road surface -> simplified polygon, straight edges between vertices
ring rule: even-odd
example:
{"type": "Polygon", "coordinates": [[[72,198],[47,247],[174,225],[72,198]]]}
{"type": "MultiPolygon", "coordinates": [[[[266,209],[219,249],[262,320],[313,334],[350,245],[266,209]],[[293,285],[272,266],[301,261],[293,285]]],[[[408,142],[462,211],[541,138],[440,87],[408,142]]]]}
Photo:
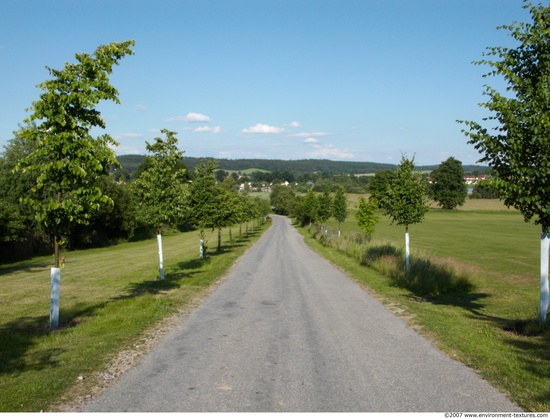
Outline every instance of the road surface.
{"type": "Polygon", "coordinates": [[[341,272],[308,248],[286,217],[273,216],[273,225],[263,236],[236,264],[226,279],[206,301],[178,326],[168,333],[155,349],[143,358],[138,365],[123,375],[118,382],[86,406],[83,411],[270,412],[291,412],[503,411],[519,411],[518,407],[465,366],[449,358],[341,272]]]}

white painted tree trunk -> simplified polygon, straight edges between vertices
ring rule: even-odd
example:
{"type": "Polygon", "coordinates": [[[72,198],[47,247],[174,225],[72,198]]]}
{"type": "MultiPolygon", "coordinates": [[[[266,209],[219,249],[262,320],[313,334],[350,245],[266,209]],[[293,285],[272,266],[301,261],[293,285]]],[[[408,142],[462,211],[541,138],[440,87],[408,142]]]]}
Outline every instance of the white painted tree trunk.
{"type": "Polygon", "coordinates": [[[545,324],[547,319],[547,313],[549,305],[549,262],[550,240],[550,232],[543,232],[541,235],[541,270],[540,293],[540,307],[539,318],[542,324],[545,324]]]}
{"type": "Polygon", "coordinates": [[[409,239],[409,235],[408,228],[405,235],[405,242],[406,260],[406,269],[407,273],[409,271],[410,261],[410,250],[409,239]]]}
{"type": "Polygon", "coordinates": [[[60,290],[60,268],[55,268],[51,268],[51,296],[50,319],[50,329],[57,329],[59,325],[59,312],[60,290]]]}
{"type": "Polygon", "coordinates": [[[159,259],[160,279],[163,280],[164,280],[164,268],[163,261],[162,242],[162,235],[160,234],[157,235],[159,254],[159,259]]]}

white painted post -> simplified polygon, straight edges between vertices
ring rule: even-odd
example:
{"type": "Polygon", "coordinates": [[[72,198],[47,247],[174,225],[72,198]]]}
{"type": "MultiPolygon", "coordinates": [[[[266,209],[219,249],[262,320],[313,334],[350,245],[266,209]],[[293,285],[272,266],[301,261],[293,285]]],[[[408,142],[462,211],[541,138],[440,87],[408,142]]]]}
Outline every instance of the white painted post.
{"type": "Polygon", "coordinates": [[[408,273],[409,269],[410,261],[409,240],[409,233],[407,229],[405,236],[405,240],[406,258],[406,270],[408,273]]]}
{"type": "Polygon", "coordinates": [[[160,272],[160,279],[163,280],[164,280],[164,270],[163,261],[162,242],[162,236],[163,235],[159,234],[157,236],[159,252],[160,272]]]}
{"type": "Polygon", "coordinates": [[[50,319],[50,329],[57,329],[59,325],[59,312],[60,290],[60,268],[51,268],[51,296],[50,319]]]}
{"type": "Polygon", "coordinates": [[[550,240],[550,232],[543,232],[541,235],[541,270],[540,293],[540,306],[539,319],[542,324],[546,324],[547,314],[548,309],[549,305],[549,262],[550,240]]]}
{"type": "Polygon", "coordinates": [[[200,257],[201,261],[204,257],[204,242],[201,238],[200,243],[200,250],[199,248],[200,257]]]}

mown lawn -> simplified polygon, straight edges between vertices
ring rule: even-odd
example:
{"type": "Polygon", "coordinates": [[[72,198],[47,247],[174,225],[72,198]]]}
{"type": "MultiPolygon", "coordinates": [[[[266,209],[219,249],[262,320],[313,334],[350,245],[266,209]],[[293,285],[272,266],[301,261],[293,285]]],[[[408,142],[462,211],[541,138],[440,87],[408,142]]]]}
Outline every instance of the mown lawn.
{"type": "MultiPolygon", "coordinates": [[[[332,248],[322,246],[312,238],[306,227],[301,229],[308,243],[330,260],[346,269],[354,278],[367,286],[390,307],[400,313],[453,357],[473,368],[522,407],[534,411],[550,411],[550,333],[541,331],[536,322],[539,302],[540,262],[540,227],[525,223],[520,213],[505,208],[499,201],[468,201],[460,210],[448,211],[437,209],[430,210],[422,223],[410,227],[411,258],[418,257],[444,262],[467,273],[475,287],[468,293],[454,293],[427,297],[397,286],[387,278],[332,248]]],[[[386,217],[381,216],[372,241],[367,245],[374,246],[389,243],[397,248],[404,248],[405,227],[390,224],[386,217]]],[[[360,231],[353,217],[358,196],[350,196],[350,215],[342,227],[343,235],[358,234],[360,231]]],[[[337,230],[337,224],[332,221],[328,224],[329,230],[337,230]]]]}
{"type": "MultiPolygon", "coordinates": [[[[221,254],[214,253],[218,233],[211,233],[208,238],[209,256],[206,262],[199,261],[199,238],[197,232],[175,233],[163,237],[163,249],[166,280],[159,281],[157,239],[128,243],[112,247],[64,253],[65,265],[61,273],[60,329],[50,332],[49,327],[50,292],[49,279],[52,257],[43,257],[8,265],[0,265],[0,412],[55,410],[55,405],[77,381],[84,384],[97,371],[103,369],[119,351],[134,347],[151,327],[189,305],[222,277],[235,261],[261,235],[262,228],[232,244],[225,242],[221,254]]],[[[238,229],[233,228],[233,237],[238,237],[238,229]]],[[[228,231],[224,231],[224,240],[229,238],[228,231]]]]}

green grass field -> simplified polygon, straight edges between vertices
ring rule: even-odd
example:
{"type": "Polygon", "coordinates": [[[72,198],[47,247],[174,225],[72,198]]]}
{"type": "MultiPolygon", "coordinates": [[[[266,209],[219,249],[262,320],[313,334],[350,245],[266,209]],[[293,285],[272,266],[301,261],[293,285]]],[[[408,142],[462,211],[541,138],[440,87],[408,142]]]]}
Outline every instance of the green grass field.
{"type": "MultiPolygon", "coordinates": [[[[80,387],[94,384],[92,378],[95,372],[102,370],[119,351],[135,348],[147,331],[166,318],[191,305],[228,270],[235,261],[260,235],[258,230],[247,239],[238,240],[232,245],[225,241],[222,254],[211,253],[205,263],[199,261],[199,238],[197,232],[177,233],[162,237],[166,280],[159,281],[157,239],[128,243],[112,247],[64,253],[65,265],[61,273],[60,329],[49,332],[49,279],[52,257],[43,257],[0,267],[0,411],[38,411],[56,410],[56,405],[63,396],[72,396],[67,392],[78,382],[80,387]]],[[[217,236],[215,232],[208,235],[209,249],[215,249],[217,236]]],[[[233,228],[233,237],[238,237],[238,228],[233,228]]],[[[228,231],[224,231],[223,239],[228,241],[228,231]]]]}
{"type": "MultiPolygon", "coordinates": [[[[391,308],[400,313],[415,327],[435,341],[444,351],[473,368],[527,410],[550,411],[550,339],[548,330],[542,332],[536,323],[539,302],[540,262],[540,227],[525,222],[517,211],[505,208],[499,201],[467,201],[465,206],[455,211],[430,210],[421,224],[412,225],[409,229],[410,235],[411,259],[421,258],[464,272],[475,286],[468,292],[445,294],[426,297],[396,285],[389,279],[332,248],[320,245],[305,228],[301,229],[308,243],[334,263],[346,269],[354,278],[368,287],[391,308]]],[[[398,249],[404,248],[405,227],[390,224],[388,219],[381,215],[372,240],[367,246],[379,246],[388,243],[398,249]]],[[[350,215],[342,227],[342,235],[349,236],[360,232],[353,216],[358,196],[350,196],[350,215]]],[[[331,220],[327,227],[334,232],[338,225],[331,220]]]]}

